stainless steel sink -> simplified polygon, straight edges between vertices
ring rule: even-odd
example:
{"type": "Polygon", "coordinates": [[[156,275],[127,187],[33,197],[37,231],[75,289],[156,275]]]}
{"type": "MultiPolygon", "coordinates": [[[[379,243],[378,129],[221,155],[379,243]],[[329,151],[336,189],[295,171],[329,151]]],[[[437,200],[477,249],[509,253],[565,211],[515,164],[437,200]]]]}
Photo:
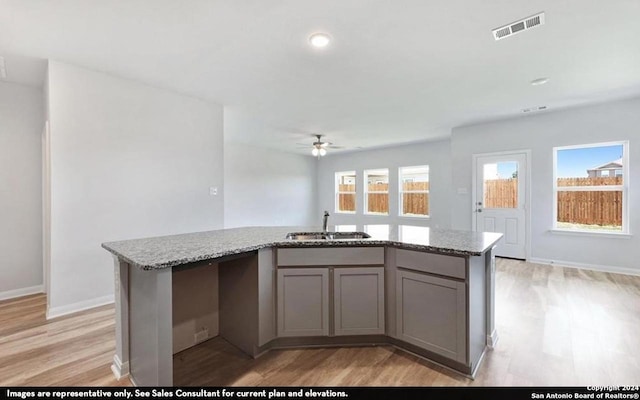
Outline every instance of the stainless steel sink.
{"type": "Polygon", "coordinates": [[[286,239],[297,240],[324,240],[329,239],[329,235],[321,232],[294,232],[286,234],[286,239]]]}
{"type": "Polygon", "coordinates": [[[331,239],[365,239],[370,238],[372,237],[368,234],[363,232],[333,232],[329,233],[331,235],[331,239]]]}
{"type": "Polygon", "coordinates": [[[330,240],[353,239],[363,239],[372,237],[368,234],[363,232],[326,232],[328,233],[320,232],[291,232],[286,235],[286,239],[295,240],[330,240]]]}

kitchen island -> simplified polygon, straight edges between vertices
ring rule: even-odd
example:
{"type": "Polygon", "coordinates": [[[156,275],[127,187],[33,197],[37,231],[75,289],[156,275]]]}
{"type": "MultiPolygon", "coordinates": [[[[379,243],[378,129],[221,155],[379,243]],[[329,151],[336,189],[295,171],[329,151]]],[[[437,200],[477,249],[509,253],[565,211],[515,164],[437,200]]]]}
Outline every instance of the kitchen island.
{"type": "Polygon", "coordinates": [[[470,376],[474,376],[487,348],[497,341],[494,319],[494,260],[492,251],[502,234],[412,227],[410,234],[400,229],[390,229],[388,235],[374,235],[368,239],[292,240],[284,238],[288,232],[319,231],[312,227],[248,227],[161,237],[104,243],[103,247],[114,255],[116,287],[116,351],[112,368],[117,377],[129,375],[134,384],[144,386],[173,386],[173,354],[217,334],[253,358],[275,348],[327,345],[392,345],[421,356],[470,376]],[[184,317],[182,309],[197,307],[204,297],[217,309],[206,328],[202,319],[184,317]],[[187,284],[181,276],[197,276],[187,284]],[[210,286],[206,277],[214,277],[210,286]]]}

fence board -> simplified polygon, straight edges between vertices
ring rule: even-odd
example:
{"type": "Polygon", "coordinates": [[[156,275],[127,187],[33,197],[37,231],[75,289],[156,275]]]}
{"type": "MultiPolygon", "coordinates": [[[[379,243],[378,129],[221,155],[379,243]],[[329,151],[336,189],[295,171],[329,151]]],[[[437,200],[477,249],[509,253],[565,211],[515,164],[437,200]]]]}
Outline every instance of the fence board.
{"type": "MultiPolygon", "coordinates": [[[[576,224],[622,226],[622,191],[598,191],[558,191],[557,221],[576,224]]],[[[485,208],[513,208],[517,206],[517,178],[511,178],[485,181],[485,208]]],[[[624,177],[564,178],[558,178],[558,187],[577,186],[601,186],[622,185],[624,177]]]]}
{"type": "Polygon", "coordinates": [[[518,203],[517,195],[518,179],[515,178],[506,179],[486,180],[484,183],[484,208],[516,208],[518,203]]]}

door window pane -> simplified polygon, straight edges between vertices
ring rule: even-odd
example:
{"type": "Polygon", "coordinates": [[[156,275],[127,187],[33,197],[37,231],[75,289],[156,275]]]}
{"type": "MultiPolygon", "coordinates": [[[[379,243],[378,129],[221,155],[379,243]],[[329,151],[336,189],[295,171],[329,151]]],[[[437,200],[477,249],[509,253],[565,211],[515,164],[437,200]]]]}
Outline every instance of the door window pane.
{"type": "Polygon", "coordinates": [[[483,202],[482,206],[485,208],[518,208],[518,163],[515,161],[507,161],[501,162],[484,164],[483,177],[483,202]]]}

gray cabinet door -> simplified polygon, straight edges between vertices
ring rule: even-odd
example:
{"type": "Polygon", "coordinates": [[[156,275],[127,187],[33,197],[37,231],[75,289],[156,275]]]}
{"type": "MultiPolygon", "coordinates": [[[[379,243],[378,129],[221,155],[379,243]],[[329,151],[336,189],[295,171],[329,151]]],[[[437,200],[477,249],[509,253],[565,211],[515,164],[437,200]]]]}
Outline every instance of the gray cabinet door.
{"type": "Polygon", "coordinates": [[[384,267],[358,267],[356,268],[334,268],[333,273],[334,299],[334,324],[336,336],[347,335],[385,334],[384,306],[384,267]]]}
{"type": "Polygon", "coordinates": [[[303,336],[327,336],[329,332],[329,268],[292,268],[290,269],[278,269],[277,279],[278,319],[278,336],[282,337],[303,336]]]}
{"type": "Polygon", "coordinates": [[[404,270],[398,270],[396,283],[397,333],[399,339],[454,360],[462,363],[466,363],[466,304],[465,283],[456,280],[444,279],[424,274],[416,273],[404,270]]]}

